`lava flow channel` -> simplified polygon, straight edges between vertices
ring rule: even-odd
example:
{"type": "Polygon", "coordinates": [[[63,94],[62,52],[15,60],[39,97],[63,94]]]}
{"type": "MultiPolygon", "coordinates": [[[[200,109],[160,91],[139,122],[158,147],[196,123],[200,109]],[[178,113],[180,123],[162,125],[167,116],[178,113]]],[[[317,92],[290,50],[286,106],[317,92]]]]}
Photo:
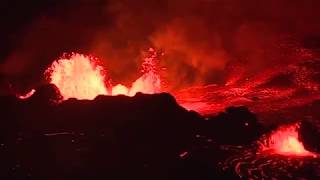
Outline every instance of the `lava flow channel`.
{"type": "Polygon", "coordinates": [[[48,68],[45,73],[50,82],[58,87],[64,100],[71,98],[92,100],[99,95],[121,95],[134,96],[138,92],[149,94],[160,92],[161,84],[160,76],[156,67],[156,62],[157,54],[151,47],[149,50],[150,56],[145,58],[142,67],[142,76],[132,83],[133,84],[129,87],[119,84],[112,86],[106,78],[106,72],[102,65],[98,65],[98,59],[80,54],[76,53],[71,54],[69,57],[63,57],[52,63],[51,67],[48,68]]]}

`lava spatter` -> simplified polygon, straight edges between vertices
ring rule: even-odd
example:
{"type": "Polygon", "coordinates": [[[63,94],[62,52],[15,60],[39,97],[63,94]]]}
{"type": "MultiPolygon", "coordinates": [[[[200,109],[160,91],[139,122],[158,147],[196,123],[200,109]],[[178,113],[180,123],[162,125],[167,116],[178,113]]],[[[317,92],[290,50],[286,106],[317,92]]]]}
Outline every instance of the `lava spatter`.
{"type": "Polygon", "coordinates": [[[105,78],[103,72],[103,67],[95,64],[96,59],[92,57],[76,53],[72,53],[70,57],[63,57],[56,61],[52,63],[51,67],[49,67],[46,73],[50,82],[58,87],[64,100],[71,98],[84,99],[94,99],[98,95],[107,95],[107,89],[105,85],[105,78]]]}
{"type": "Polygon", "coordinates": [[[260,151],[283,155],[292,156],[315,156],[315,154],[306,150],[303,144],[299,139],[298,131],[299,125],[297,122],[296,124],[279,127],[277,130],[272,132],[268,137],[264,137],[261,144],[260,149],[260,151]]]}
{"type": "Polygon", "coordinates": [[[141,72],[143,73],[142,76],[132,83],[132,85],[128,93],[129,96],[134,96],[137,92],[141,92],[147,94],[153,94],[161,91],[161,80],[159,72],[157,66],[157,62],[158,54],[154,49],[150,48],[149,51],[150,55],[145,58],[143,63],[141,72]]]}
{"type": "Polygon", "coordinates": [[[99,95],[119,95],[134,96],[138,91],[147,94],[153,94],[161,91],[161,79],[158,71],[157,70],[157,62],[156,62],[158,54],[154,49],[150,48],[149,51],[149,56],[145,57],[142,67],[142,75],[138,79],[134,81],[130,87],[127,87],[121,84],[117,84],[113,86],[109,84],[105,76],[105,70],[102,66],[98,65],[98,59],[93,57],[75,53],[73,53],[69,56],[65,56],[54,62],[52,64],[46,71],[46,75],[50,82],[58,87],[64,100],[71,98],[92,100],[99,95]],[[107,89],[106,83],[109,85],[107,89]]]}
{"type": "Polygon", "coordinates": [[[272,178],[277,179],[298,177],[305,178],[305,169],[310,173],[315,173],[311,175],[313,177],[317,176],[317,172],[320,167],[320,160],[317,154],[306,150],[298,137],[298,133],[299,123],[282,126],[269,134],[265,135],[257,142],[249,146],[236,146],[238,147],[229,146],[223,149],[234,154],[224,161],[222,169],[226,170],[230,168],[234,170],[241,178],[250,179],[264,179],[262,178],[270,179],[272,178]]]}

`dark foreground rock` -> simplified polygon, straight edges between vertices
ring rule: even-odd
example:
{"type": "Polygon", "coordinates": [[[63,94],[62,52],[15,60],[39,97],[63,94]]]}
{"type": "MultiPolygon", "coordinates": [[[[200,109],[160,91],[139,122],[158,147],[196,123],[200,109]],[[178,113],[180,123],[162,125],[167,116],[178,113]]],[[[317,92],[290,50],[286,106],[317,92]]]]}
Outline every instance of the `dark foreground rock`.
{"type": "Polygon", "coordinates": [[[221,178],[236,179],[234,172],[223,172],[219,170],[218,163],[223,156],[218,150],[217,145],[209,145],[211,141],[206,140],[213,138],[215,143],[249,144],[259,136],[261,130],[255,116],[243,107],[231,107],[217,117],[213,117],[206,120],[196,112],[188,111],[178,105],[172,96],[165,93],[150,95],[138,94],[134,97],[118,96],[114,97],[106,96],[98,96],[94,101],[70,99],[59,104],[55,104],[61,97],[54,86],[50,85],[39,88],[33,96],[26,100],[20,100],[14,97],[1,97],[1,108],[0,145],[0,173],[1,179],[94,179],[108,178],[177,179],[183,178],[194,179],[206,179],[221,178]]]}
{"type": "Polygon", "coordinates": [[[206,134],[210,137],[212,137],[221,144],[243,145],[247,145],[261,137],[261,135],[265,132],[263,127],[258,121],[256,115],[249,111],[247,107],[241,106],[239,107],[228,107],[225,112],[221,112],[216,116],[208,118],[205,124],[206,134]]]}

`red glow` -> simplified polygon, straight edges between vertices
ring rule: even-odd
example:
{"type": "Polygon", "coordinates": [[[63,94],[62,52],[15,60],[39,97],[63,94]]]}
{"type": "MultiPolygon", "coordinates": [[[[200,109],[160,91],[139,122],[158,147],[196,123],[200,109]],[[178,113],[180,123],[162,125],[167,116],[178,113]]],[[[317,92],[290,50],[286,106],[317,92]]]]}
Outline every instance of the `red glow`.
{"type": "Polygon", "coordinates": [[[64,57],[56,61],[51,65],[46,72],[51,83],[56,85],[59,89],[64,100],[71,98],[84,99],[93,99],[99,95],[108,95],[108,92],[112,92],[111,95],[118,95],[120,94],[130,96],[134,96],[137,92],[141,92],[147,94],[151,94],[155,93],[160,92],[161,84],[160,76],[157,70],[155,61],[157,57],[157,53],[154,49],[150,48],[149,50],[150,56],[146,57],[142,65],[142,76],[132,83],[131,87],[127,87],[121,84],[114,85],[109,91],[108,90],[105,85],[105,77],[103,73],[104,70],[102,66],[96,65],[97,59],[87,56],[80,54],[73,53],[69,58],[64,57]]]}
{"type": "Polygon", "coordinates": [[[295,156],[313,156],[315,155],[311,152],[307,151],[302,143],[298,138],[298,131],[299,125],[297,124],[292,124],[294,125],[284,126],[279,128],[275,131],[270,134],[270,136],[265,139],[261,146],[261,150],[271,152],[277,154],[295,156]]]}

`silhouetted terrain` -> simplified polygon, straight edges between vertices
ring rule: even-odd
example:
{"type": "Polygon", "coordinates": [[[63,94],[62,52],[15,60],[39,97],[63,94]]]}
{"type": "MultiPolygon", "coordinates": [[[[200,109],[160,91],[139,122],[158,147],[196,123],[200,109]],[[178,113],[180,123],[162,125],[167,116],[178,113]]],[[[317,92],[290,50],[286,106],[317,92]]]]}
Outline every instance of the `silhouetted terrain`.
{"type": "Polygon", "coordinates": [[[11,96],[1,97],[1,140],[0,153],[1,159],[0,176],[9,179],[15,178],[22,179],[26,178],[35,179],[71,179],[99,177],[161,178],[192,178],[211,179],[217,177],[227,177],[238,178],[233,172],[222,172],[218,167],[218,163],[227,155],[220,151],[216,142],[242,145],[249,144],[260,136],[263,128],[257,122],[255,115],[251,113],[244,107],[237,108],[233,107],[215,117],[205,119],[195,112],[188,111],[178,105],[172,96],[165,93],[150,95],[138,94],[134,97],[118,96],[98,96],[94,101],[70,99],[59,104],[55,103],[60,97],[54,84],[38,88],[33,96],[25,100],[21,100],[11,96]]]}

